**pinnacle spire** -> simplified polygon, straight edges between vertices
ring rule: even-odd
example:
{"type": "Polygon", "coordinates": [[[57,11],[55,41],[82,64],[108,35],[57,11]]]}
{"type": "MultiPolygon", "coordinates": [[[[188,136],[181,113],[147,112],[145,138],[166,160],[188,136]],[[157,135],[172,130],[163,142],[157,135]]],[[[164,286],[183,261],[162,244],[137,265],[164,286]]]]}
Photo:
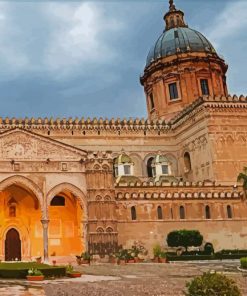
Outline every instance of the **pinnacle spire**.
{"type": "Polygon", "coordinates": [[[170,3],[169,10],[172,11],[176,10],[175,3],[174,5],[174,0],[169,0],[169,5],[170,3]]]}
{"type": "Polygon", "coordinates": [[[165,30],[169,30],[173,28],[184,27],[189,27],[185,24],[184,17],[184,13],[180,10],[179,9],[177,10],[173,0],[169,0],[169,10],[164,16],[165,23],[166,25],[165,30]]]}

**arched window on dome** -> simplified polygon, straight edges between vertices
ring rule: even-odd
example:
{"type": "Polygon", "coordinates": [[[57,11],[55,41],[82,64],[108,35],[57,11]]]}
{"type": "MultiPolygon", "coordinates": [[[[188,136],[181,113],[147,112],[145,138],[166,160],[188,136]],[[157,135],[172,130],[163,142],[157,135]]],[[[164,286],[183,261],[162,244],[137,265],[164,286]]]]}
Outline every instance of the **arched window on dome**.
{"type": "Polygon", "coordinates": [[[135,206],[132,206],[131,209],[131,218],[132,220],[136,220],[137,218],[136,210],[135,206]]]}
{"type": "Polygon", "coordinates": [[[155,108],[154,101],[153,93],[150,93],[149,95],[150,109],[153,110],[155,108]]]}
{"type": "Polygon", "coordinates": [[[163,212],[161,206],[158,206],[157,209],[157,214],[158,220],[162,220],[163,218],[163,212]]]}
{"type": "Polygon", "coordinates": [[[187,173],[191,171],[191,160],[189,152],[185,152],[184,155],[184,167],[185,165],[184,169],[185,173],[187,173]]]}
{"type": "Polygon", "coordinates": [[[232,213],[232,209],[230,205],[227,205],[227,217],[228,219],[232,219],[232,215],[233,217],[232,213]]]}
{"type": "Polygon", "coordinates": [[[65,206],[65,198],[62,196],[54,196],[52,200],[51,201],[50,205],[53,206],[65,206]]]}
{"type": "Polygon", "coordinates": [[[207,205],[205,208],[205,215],[206,219],[211,219],[210,207],[207,205]]]}
{"type": "Polygon", "coordinates": [[[154,157],[150,157],[147,162],[147,173],[148,177],[154,177],[154,170],[153,170],[154,168],[152,166],[152,162],[154,159],[154,157]]]}
{"type": "Polygon", "coordinates": [[[208,83],[208,80],[206,79],[201,79],[200,82],[201,86],[201,90],[202,94],[203,95],[207,96],[210,95],[208,83]]]}
{"type": "Polygon", "coordinates": [[[179,210],[180,218],[181,219],[185,219],[185,211],[184,206],[180,206],[179,210]]]}

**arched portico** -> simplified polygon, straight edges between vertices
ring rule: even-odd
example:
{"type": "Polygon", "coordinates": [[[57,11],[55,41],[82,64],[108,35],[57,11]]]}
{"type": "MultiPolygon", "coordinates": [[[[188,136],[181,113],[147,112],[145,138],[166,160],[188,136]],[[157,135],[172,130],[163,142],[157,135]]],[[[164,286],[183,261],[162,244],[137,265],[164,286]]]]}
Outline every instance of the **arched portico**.
{"type": "Polygon", "coordinates": [[[32,193],[38,200],[43,214],[43,193],[37,184],[36,184],[31,180],[23,176],[19,175],[14,175],[2,180],[0,183],[0,192],[13,185],[15,185],[25,189],[26,190],[32,193]]]}
{"type": "Polygon", "coordinates": [[[14,234],[19,234],[19,239],[18,244],[20,244],[20,248],[15,258],[29,259],[33,256],[40,256],[42,253],[42,248],[40,248],[43,239],[41,222],[40,221],[43,214],[43,194],[39,187],[34,182],[27,178],[19,175],[6,178],[0,182],[0,198],[1,202],[0,207],[0,211],[1,227],[0,234],[2,238],[2,243],[0,247],[0,255],[2,259],[11,259],[13,255],[13,248],[17,241],[15,243],[11,242],[11,238],[14,242],[15,237],[14,234]]]}
{"type": "Polygon", "coordinates": [[[70,183],[60,183],[49,190],[46,196],[47,214],[47,220],[43,222],[47,229],[46,233],[47,237],[46,253],[48,254],[48,244],[49,246],[49,253],[54,254],[57,256],[63,256],[67,253],[72,254],[81,252],[87,248],[87,230],[88,214],[87,203],[84,192],[76,186],[70,183]],[[51,203],[54,197],[58,201],[55,203],[51,203]],[[60,203],[58,202],[59,198],[64,201],[60,203]],[[63,245],[62,249],[58,246],[63,245]],[[48,232],[49,234],[49,241],[48,238],[48,232]],[[47,228],[49,223],[49,229],[47,228]]]}

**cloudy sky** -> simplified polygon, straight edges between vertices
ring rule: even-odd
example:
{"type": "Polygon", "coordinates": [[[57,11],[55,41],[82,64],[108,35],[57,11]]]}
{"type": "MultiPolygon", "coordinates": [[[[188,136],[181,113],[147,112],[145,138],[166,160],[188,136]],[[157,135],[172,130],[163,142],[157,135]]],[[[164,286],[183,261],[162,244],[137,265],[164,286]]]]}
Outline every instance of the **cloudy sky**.
{"type": "MultiPolygon", "coordinates": [[[[142,88],[139,82],[139,76],[143,70],[149,49],[164,29],[163,18],[164,13],[168,8],[168,0],[143,0],[129,1],[125,0],[107,1],[41,1],[37,0],[31,1],[0,1],[0,97],[1,103],[0,116],[17,117],[83,117],[146,117],[146,111],[145,100],[142,88]]],[[[175,0],[176,6],[185,12],[186,20],[190,27],[199,30],[214,44],[218,52],[224,56],[229,65],[228,82],[230,93],[247,94],[247,77],[246,73],[247,65],[247,1],[229,0],[175,0]]]]}

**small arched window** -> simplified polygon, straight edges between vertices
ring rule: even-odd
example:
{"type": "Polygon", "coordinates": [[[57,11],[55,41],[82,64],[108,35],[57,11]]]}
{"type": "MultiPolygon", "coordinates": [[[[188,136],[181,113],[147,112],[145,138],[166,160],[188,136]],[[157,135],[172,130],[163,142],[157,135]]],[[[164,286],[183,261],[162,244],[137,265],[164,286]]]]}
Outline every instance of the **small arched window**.
{"type": "Polygon", "coordinates": [[[191,161],[190,154],[187,152],[186,151],[184,155],[184,159],[185,171],[186,173],[191,171],[191,161]]]}
{"type": "Polygon", "coordinates": [[[152,157],[148,159],[147,164],[147,171],[148,177],[154,177],[154,174],[152,173],[154,173],[152,165],[152,161],[155,159],[152,157]]]}
{"type": "Polygon", "coordinates": [[[132,206],[131,209],[131,218],[132,220],[136,220],[137,219],[136,210],[135,206],[132,206]]]}
{"type": "Polygon", "coordinates": [[[53,197],[53,198],[50,205],[53,206],[65,206],[65,198],[62,196],[57,196],[53,197]]]}
{"type": "Polygon", "coordinates": [[[180,219],[185,219],[185,211],[184,206],[180,206],[179,212],[180,216],[180,219]]]}
{"type": "Polygon", "coordinates": [[[230,219],[232,219],[232,209],[230,205],[227,205],[227,217],[230,219]]]}
{"type": "Polygon", "coordinates": [[[210,207],[207,205],[205,208],[205,215],[206,219],[211,219],[210,207]]]}
{"type": "Polygon", "coordinates": [[[162,220],[163,218],[163,214],[161,206],[158,206],[157,209],[157,215],[159,220],[162,220]]]}

